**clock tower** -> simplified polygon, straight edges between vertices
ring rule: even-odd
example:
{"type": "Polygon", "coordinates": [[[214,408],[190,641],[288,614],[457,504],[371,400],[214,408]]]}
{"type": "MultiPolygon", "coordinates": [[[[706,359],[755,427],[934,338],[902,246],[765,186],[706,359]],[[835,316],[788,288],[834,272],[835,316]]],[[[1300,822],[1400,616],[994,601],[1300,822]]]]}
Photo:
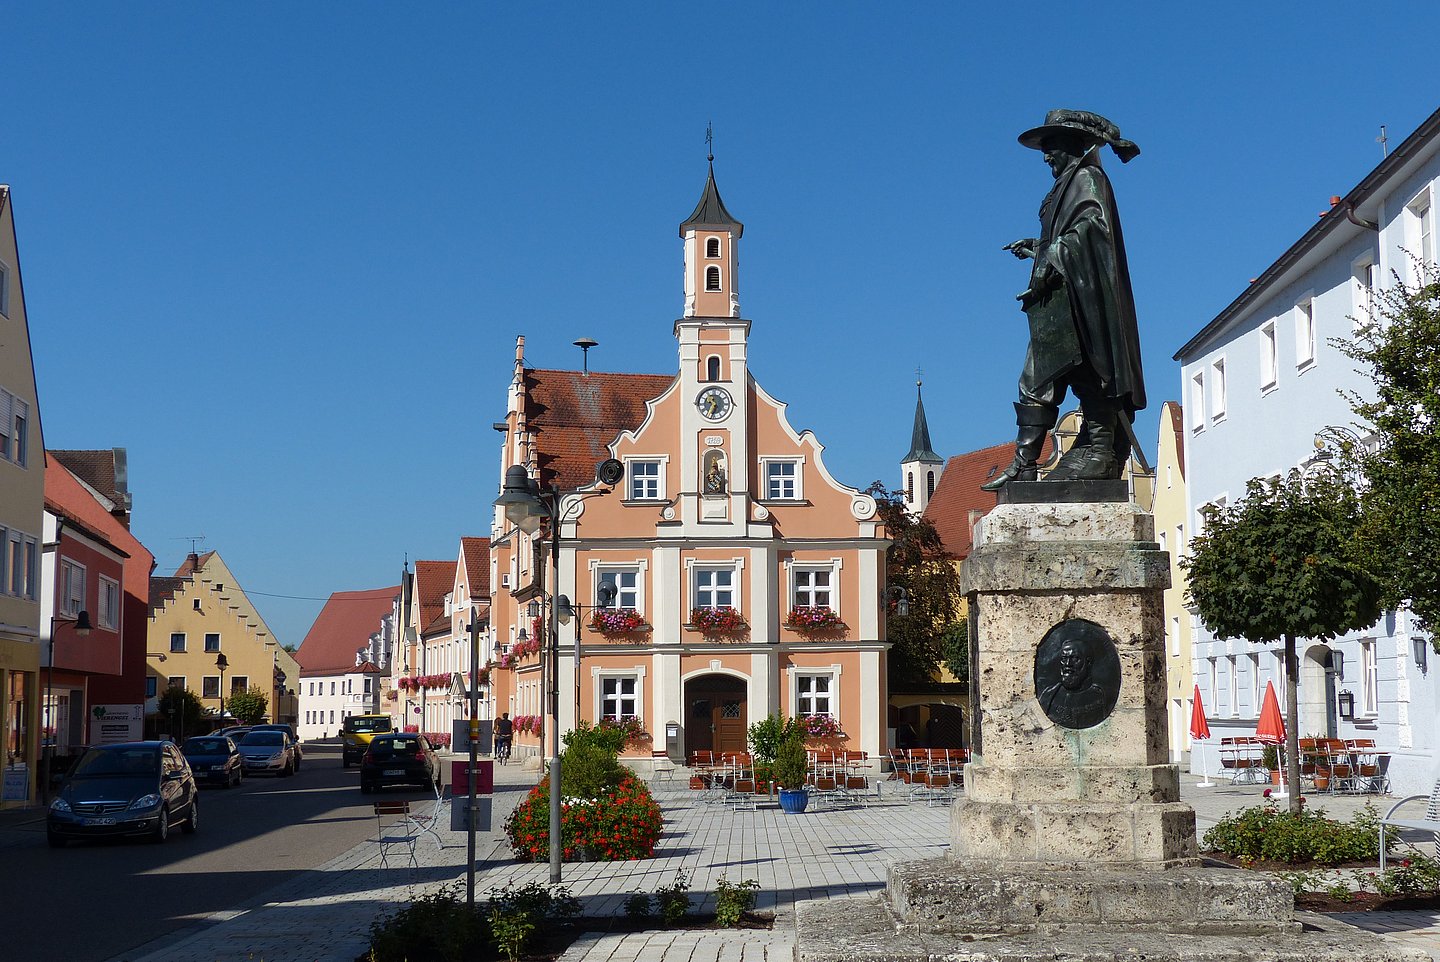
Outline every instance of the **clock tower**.
{"type": "Polygon", "coordinates": [[[746,357],[749,322],[740,317],[738,293],[738,242],[745,228],[726,210],[715,181],[712,154],[703,193],[692,214],[678,227],[684,250],[684,310],[673,331],[678,340],[680,384],[683,399],[681,469],[685,523],[701,523],[718,534],[733,534],[744,529],[750,484],[749,429],[750,388],[746,357]]]}

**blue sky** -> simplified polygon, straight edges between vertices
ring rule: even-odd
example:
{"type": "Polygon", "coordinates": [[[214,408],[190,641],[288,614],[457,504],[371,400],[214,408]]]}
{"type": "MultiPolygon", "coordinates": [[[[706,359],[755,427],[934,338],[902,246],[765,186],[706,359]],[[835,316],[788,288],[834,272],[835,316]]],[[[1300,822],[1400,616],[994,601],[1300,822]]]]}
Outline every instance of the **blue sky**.
{"type": "Polygon", "coordinates": [[[898,483],[897,461],[907,449],[919,365],[936,450],[946,456],[1013,438],[1012,401],[1027,329],[1014,300],[1027,272],[1000,246],[1033,233],[1050,172],[1014,138],[1058,105],[1105,113],[1144,151],[1125,167],[1106,154],[1129,246],[1151,403],[1137,427],[1153,455],[1158,405],[1180,389],[1173,353],[1380,160],[1380,124],[1396,144],[1438,105],[1419,69],[1434,63],[1435,6],[1382,4],[1358,19],[1347,4],[1222,5],[1170,14],[1159,4],[1113,4],[1081,16],[1066,4],[980,5],[360,4],[7,4],[0,42],[0,182],[11,184],[47,445],[129,448],[136,530],[169,574],[198,534],[223,555],[284,642],[299,643],[321,603],[330,592],[395,583],[404,558],[454,558],[460,534],[485,534],[499,475],[495,434],[517,333],[537,366],[579,367],[576,337],[595,337],[594,370],[673,372],[672,323],[682,307],[679,225],[705,181],[705,124],[714,121],[717,180],[729,209],[746,224],[740,280],[754,375],[826,444],[830,470],[848,484],[898,483]]]}

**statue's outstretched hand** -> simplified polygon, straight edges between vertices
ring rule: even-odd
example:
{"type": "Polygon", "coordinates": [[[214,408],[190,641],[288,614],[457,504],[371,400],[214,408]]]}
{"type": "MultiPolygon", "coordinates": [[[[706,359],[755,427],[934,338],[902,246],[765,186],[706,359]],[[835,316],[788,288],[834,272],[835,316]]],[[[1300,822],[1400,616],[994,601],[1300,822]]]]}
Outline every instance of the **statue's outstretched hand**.
{"type": "Polygon", "coordinates": [[[1021,259],[1032,258],[1035,256],[1035,246],[1039,241],[1035,238],[1023,238],[1006,245],[1001,249],[1012,252],[1016,257],[1021,259]]]}

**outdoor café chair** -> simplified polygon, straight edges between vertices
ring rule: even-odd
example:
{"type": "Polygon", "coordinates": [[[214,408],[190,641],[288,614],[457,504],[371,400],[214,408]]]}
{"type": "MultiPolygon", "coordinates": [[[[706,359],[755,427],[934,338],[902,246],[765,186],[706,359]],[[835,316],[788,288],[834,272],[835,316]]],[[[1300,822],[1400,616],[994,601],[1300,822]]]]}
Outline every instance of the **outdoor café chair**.
{"type": "Polygon", "coordinates": [[[407,800],[374,802],[374,813],[377,824],[377,834],[374,840],[380,847],[381,868],[389,867],[388,856],[391,849],[398,846],[406,851],[412,870],[419,869],[415,851],[419,836],[423,831],[420,825],[411,818],[411,803],[407,800]]]}

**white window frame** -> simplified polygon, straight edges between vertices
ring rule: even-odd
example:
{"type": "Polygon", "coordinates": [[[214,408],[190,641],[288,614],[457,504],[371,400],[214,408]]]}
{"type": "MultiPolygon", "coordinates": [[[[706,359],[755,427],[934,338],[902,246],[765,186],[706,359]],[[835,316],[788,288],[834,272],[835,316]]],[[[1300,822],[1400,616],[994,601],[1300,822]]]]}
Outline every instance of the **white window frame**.
{"type": "Polygon", "coordinates": [[[201,699],[217,699],[221,698],[221,683],[219,675],[202,675],[202,690],[200,694],[201,699]]]}
{"type": "MultiPolygon", "coordinates": [[[[799,606],[799,595],[802,589],[799,584],[801,574],[826,573],[829,577],[829,584],[821,590],[828,594],[829,602],[825,607],[838,614],[840,610],[840,573],[843,565],[840,557],[820,561],[787,559],[785,565],[789,590],[788,595],[791,608],[799,606]]],[[[805,607],[817,607],[813,602],[815,587],[812,583],[803,590],[808,591],[813,601],[805,607]]]]}
{"type": "Polygon", "coordinates": [[[1286,710],[1288,691],[1288,686],[1286,678],[1285,655],[1283,649],[1274,653],[1275,659],[1275,665],[1273,677],[1277,695],[1277,701],[1282,711],[1286,710]]]}
{"type": "Polygon", "coordinates": [[[223,640],[221,632],[207,632],[203,634],[203,653],[218,653],[222,651],[223,640]],[[216,640],[213,648],[209,645],[212,637],[216,640]]]}
{"type": "Polygon", "coordinates": [[[1181,653],[1180,639],[1181,635],[1181,624],[1179,616],[1172,616],[1171,621],[1171,637],[1169,649],[1170,656],[1174,658],[1180,657],[1181,653]]]}
{"type": "MultiPolygon", "coordinates": [[[[842,673],[842,667],[837,664],[828,666],[792,666],[787,669],[790,704],[793,714],[797,717],[803,714],[824,714],[838,722],[841,717],[840,681],[842,673]],[[801,702],[802,696],[800,680],[803,677],[812,678],[823,677],[829,680],[828,696],[830,704],[827,712],[802,712],[801,702]]],[[[813,690],[809,696],[813,699],[814,695],[813,690]]]]}
{"type": "Polygon", "coordinates": [[[1379,715],[1378,659],[1377,642],[1373,639],[1362,639],[1360,643],[1361,655],[1361,698],[1357,713],[1366,718],[1373,718],[1379,715]]]}
{"type": "Polygon", "coordinates": [[[120,583],[114,579],[102,575],[98,575],[97,619],[96,624],[100,629],[116,630],[119,626],[120,598],[120,583]]]}
{"type": "Polygon", "coordinates": [[[1303,371],[1315,366],[1317,349],[1316,338],[1315,305],[1313,294],[1307,294],[1298,299],[1293,311],[1295,330],[1296,352],[1296,369],[1303,371]]]}
{"type": "Polygon", "coordinates": [[[1215,717],[1219,715],[1218,696],[1218,657],[1212,656],[1207,659],[1209,669],[1208,688],[1210,711],[1215,717]]]}
{"type": "Polygon", "coordinates": [[[626,473],[626,501],[635,502],[652,503],[667,500],[667,478],[668,456],[637,456],[624,458],[626,473]],[[635,485],[637,478],[634,470],[637,465],[656,466],[656,496],[652,497],[647,496],[643,497],[637,496],[635,485]]]}
{"type": "Polygon", "coordinates": [[[237,692],[243,692],[248,690],[249,686],[249,680],[248,676],[236,675],[232,675],[230,681],[231,687],[230,696],[237,692]]]}
{"type": "Polygon", "coordinates": [[[1210,364],[1210,394],[1211,422],[1219,422],[1224,420],[1226,412],[1226,379],[1225,356],[1221,355],[1210,364]]]}
{"type": "Polygon", "coordinates": [[[689,590],[690,609],[715,606],[703,606],[698,603],[699,595],[699,571],[732,571],[732,583],[730,588],[732,601],[729,607],[742,612],[744,560],[740,558],[731,560],[717,559],[686,559],[689,590]]]}
{"type": "Polygon", "coordinates": [[[186,632],[170,632],[169,652],[178,654],[187,653],[188,639],[186,632]],[[179,641],[179,648],[176,647],[177,638],[179,641]]]}
{"type": "Polygon", "coordinates": [[[186,690],[187,676],[181,675],[171,676],[167,679],[167,688],[173,688],[186,690]]]}
{"type": "Polygon", "coordinates": [[[1226,657],[1228,665],[1228,681],[1229,709],[1231,717],[1239,717],[1239,698],[1237,657],[1233,654],[1226,657]]]}
{"type": "Polygon", "coordinates": [[[762,456],[760,460],[761,470],[761,477],[764,492],[762,501],[804,501],[804,474],[805,458],[801,456],[762,456]],[[778,496],[772,493],[771,484],[771,469],[782,465],[794,467],[792,494],[778,496]]]}
{"type": "Polygon", "coordinates": [[[591,603],[598,605],[598,588],[607,575],[616,576],[617,595],[612,604],[613,609],[631,609],[637,612],[645,612],[645,585],[648,566],[644,559],[627,562],[601,561],[592,559],[589,564],[593,589],[591,603]],[[634,604],[625,604],[622,599],[624,594],[619,589],[618,576],[622,574],[635,574],[634,604]]]}
{"type": "Polygon", "coordinates": [[[1275,322],[1273,319],[1261,325],[1259,332],[1260,362],[1260,388],[1262,395],[1277,389],[1279,368],[1278,345],[1275,322]]]}
{"type": "Polygon", "coordinates": [[[1365,325],[1375,321],[1377,259],[1372,252],[1357,259],[1352,265],[1352,291],[1353,295],[1352,308],[1353,312],[1352,331],[1358,331],[1365,325]]]}
{"type": "MultiPolygon", "coordinates": [[[[1410,254],[1426,265],[1433,267],[1436,263],[1434,231],[1434,210],[1430,187],[1426,186],[1406,205],[1407,219],[1405,238],[1410,254]]],[[[1417,266],[1412,260],[1408,273],[1412,274],[1411,280],[1418,283],[1423,277],[1413,275],[1417,266]]]]}
{"type": "Polygon", "coordinates": [[[1162,531],[1157,532],[1157,541],[1160,551],[1168,551],[1168,532],[1162,530],[1162,531]]]}
{"type": "Polygon", "coordinates": [[[1259,653],[1250,653],[1248,657],[1250,672],[1250,703],[1254,714],[1258,717],[1263,689],[1261,683],[1260,658],[1259,653]]]}
{"type": "Polygon", "coordinates": [[[606,682],[610,680],[621,680],[630,679],[634,681],[634,689],[635,716],[643,721],[645,717],[645,690],[646,668],[642,664],[630,668],[612,669],[592,667],[593,695],[592,705],[594,718],[597,722],[604,717],[618,717],[604,715],[606,682]]]}
{"type": "Polygon", "coordinates": [[[1191,433],[1199,433],[1204,430],[1207,422],[1206,415],[1206,397],[1205,372],[1202,370],[1192,373],[1190,388],[1191,433]]]}
{"type": "Polygon", "coordinates": [[[1182,523],[1176,525],[1175,534],[1175,549],[1178,557],[1188,557],[1189,553],[1189,545],[1185,538],[1185,525],[1182,523]]]}
{"type": "Polygon", "coordinates": [[[60,596],[58,600],[60,614],[74,619],[86,606],[86,566],[67,558],[61,558],[59,576],[60,596]]]}
{"type": "Polygon", "coordinates": [[[715,264],[705,266],[704,273],[703,290],[707,293],[714,293],[723,292],[723,279],[720,266],[715,264]],[[712,276],[714,279],[713,287],[711,281],[712,276]]]}
{"type": "Polygon", "coordinates": [[[704,255],[705,259],[717,259],[723,257],[723,245],[719,236],[707,236],[704,240],[704,255]],[[712,244],[715,253],[711,254],[712,244]]]}

